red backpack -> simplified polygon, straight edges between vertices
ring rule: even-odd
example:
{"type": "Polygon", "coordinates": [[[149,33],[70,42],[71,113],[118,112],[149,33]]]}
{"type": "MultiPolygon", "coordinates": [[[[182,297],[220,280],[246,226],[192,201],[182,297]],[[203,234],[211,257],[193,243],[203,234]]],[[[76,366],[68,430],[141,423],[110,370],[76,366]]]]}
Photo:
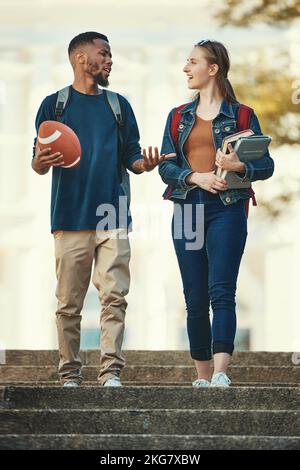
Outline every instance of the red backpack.
{"type": "MultiPolygon", "coordinates": [[[[250,125],[251,116],[253,111],[253,109],[243,104],[241,104],[239,108],[238,115],[238,121],[237,123],[238,131],[242,131],[248,129],[250,125]]],[[[180,112],[187,104],[183,104],[175,109],[171,122],[171,135],[177,152],[178,150],[179,128],[180,121],[182,116],[180,112]]],[[[254,191],[251,185],[249,189],[250,197],[254,206],[258,205],[257,204],[254,191]]],[[[165,194],[164,199],[169,199],[170,196],[173,189],[173,187],[169,185],[165,194]]],[[[249,207],[249,200],[245,200],[245,208],[247,217],[248,217],[249,207]]]]}

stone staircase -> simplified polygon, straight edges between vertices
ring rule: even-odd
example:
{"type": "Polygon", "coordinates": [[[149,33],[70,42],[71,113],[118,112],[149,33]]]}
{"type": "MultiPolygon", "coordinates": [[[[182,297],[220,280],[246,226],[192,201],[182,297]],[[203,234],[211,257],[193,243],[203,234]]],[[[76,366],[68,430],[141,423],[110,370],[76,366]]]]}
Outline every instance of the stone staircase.
{"type": "Polygon", "coordinates": [[[234,385],[227,389],[210,388],[192,389],[191,382],[196,378],[193,363],[187,351],[125,351],[126,364],[121,377],[125,387],[118,389],[100,387],[97,382],[99,351],[81,351],[85,384],[77,389],[66,389],[59,386],[57,373],[58,351],[6,351],[6,363],[0,366],[0,449],[74,449],[131,450],[136,449],[153,450],[252,449],[300,449],[300,361],[294,361],[291,353],[259,352],[235,352],[229,373],[234,385]]]}

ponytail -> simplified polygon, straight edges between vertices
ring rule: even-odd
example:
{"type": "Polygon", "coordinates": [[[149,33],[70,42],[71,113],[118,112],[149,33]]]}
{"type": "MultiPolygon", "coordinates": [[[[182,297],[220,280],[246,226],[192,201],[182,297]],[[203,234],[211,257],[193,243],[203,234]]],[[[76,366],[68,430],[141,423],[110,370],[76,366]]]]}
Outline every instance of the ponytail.
{"type": "Polygon", "coordinates": [[[237,102],[237,99],[235,93],[231,84],[228,78],[223,76],[220,74],[217,78],[219,88],[221,93],[224,97],[225,100],[232,103],[237,102]]]}

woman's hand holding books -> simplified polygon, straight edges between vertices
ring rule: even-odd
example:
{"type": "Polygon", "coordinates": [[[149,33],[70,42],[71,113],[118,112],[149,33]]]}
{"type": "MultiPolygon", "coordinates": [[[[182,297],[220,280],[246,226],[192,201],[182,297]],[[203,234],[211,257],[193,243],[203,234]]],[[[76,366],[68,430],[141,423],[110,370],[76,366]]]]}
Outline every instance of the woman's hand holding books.
{"type": "MultiPolygon", "coordinates": [[[[222,149],[218,149],[216,156],[216,166],[222,170],[229,171],[233,171],[239,173],[244,173],[245,171],[245,163],[241,162],[238,156],[235,152],[231,144],[229,143],[228,142],[228,147],[229,153],[225,153],[220,150],[222,149]]],[[[224,177],[222,173],[221,173],[223,177],[224,177]]]]}

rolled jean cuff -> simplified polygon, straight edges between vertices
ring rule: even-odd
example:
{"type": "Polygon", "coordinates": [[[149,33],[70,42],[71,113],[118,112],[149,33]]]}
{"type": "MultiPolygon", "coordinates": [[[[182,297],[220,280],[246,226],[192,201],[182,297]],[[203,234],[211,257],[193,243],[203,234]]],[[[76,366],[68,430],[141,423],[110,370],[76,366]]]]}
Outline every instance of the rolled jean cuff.
{"type": "Polygon", "coordinates": [[[214,342],[213,345],[213,354],[220,353],[229,353],[231,356],[234,350],[234,345],[231,343],[218,342],[214,342]]]}
{"type": "Polygon", "coordinates": [[[190,353],[191,357],[195,360],[204,361],[211,360],[212,356],[212,353],[210,348],[205,348],[207,349],[201,349],[191,350],[190,353]]]}

